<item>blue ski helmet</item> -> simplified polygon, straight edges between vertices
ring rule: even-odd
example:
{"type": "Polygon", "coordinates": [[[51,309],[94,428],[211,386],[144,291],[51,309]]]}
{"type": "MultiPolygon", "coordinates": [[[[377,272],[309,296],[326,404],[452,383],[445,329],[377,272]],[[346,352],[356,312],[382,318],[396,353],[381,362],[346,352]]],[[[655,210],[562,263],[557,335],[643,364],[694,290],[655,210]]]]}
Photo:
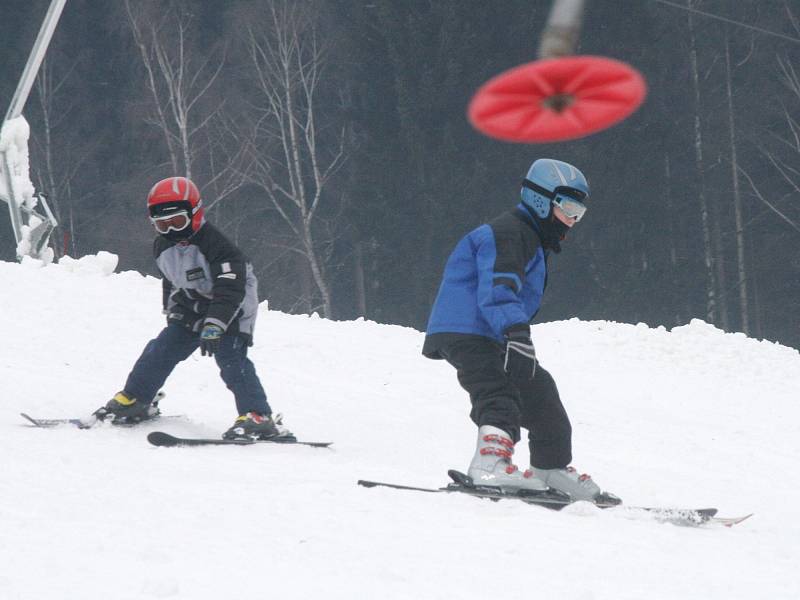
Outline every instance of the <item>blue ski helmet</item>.
{"type": "Polygon", "coordinates": [[[570,164],[554,159],[543,158],[535,160],[529,169],[521,191],[522,202],[540,218],[545,219],[550,215],[552,200],[557,191],[563,191],[585,203],[589,196],[589,187],[586,179],[580,170],[570,164]]]}

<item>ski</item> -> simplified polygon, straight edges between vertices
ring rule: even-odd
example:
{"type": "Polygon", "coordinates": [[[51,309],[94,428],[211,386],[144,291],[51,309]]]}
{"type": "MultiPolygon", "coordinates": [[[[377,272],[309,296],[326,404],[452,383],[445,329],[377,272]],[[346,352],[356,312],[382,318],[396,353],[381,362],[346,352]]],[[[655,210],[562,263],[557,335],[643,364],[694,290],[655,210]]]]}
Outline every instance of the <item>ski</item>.
{"type": "Polygon", "coordinates": [[[132,422],[104,419],[102,419],[95,415],[91,415],[83,418],[35,418],[25,413],[19,413],[23,418],[33,426],[40,428],[54,428],[66,425],[71,425],[81,429],[89,429],[100,423],[107,423],[119,427],[131,427],[143,423],[163,419],[177,419],[184,418],[184,415],[164,415],[159,413],[149,417],[132,422]]]}
{"type": "Polygon", "coordinates": [[[132,426],[144,422],[166,418],[181,418],[181,415],[163,415],[160,411],[158,404],[165,396],[164,391],[159,391],[152,402],[151,405],[152,412],[147,417],[138,419],[134,421],[129,421],[125,419],[115,419],[106,411],[105,407],[101,407],[89,416],[80,418],[36,418],[31,416],[26,413],[20,413],[20,415],[35,427],[44,428],[52,428],[64,425],[72,425],[82,429],[88,429],[100,423],[110,423],[116,426],[132,426]]]}
{"type": "MultiPolygon", "coordinates": [[[[470,477],[456,470],[451,470],[447,472],[453,481],[443,488],[428,488],[365,480],[359,480],[357,484],[368,488],[377,487],[432,493],[459,493],[495,501],[504,500],[514,500],[559,511],[573,503],[567,495],[551,490],[540,493],[526,492],[522,493],[506,492],[498,488],[474,485],[470,477]]],[[[730,527],[749,518],[752,514],[730,518],[716,516],[718,508],[701,508],[697,509],[623,506],[616,497],[609,495],[595,502],[595,506],[604,509],[617,507],[632,511],[642,511],[650,514],[657,522],[671,523],[677,525],[694,527],[712,523],[730,527]]]]}
{"type": "Polygon", "coordinates": [[[174,436],[164,432],[156,431],[148,434],[147,439],[152,445],[160,447],[218,446],[223,445],[244,446],[258,444],[270,444],[301,445],[320,448],[328,448],[333,442],[314,442],[300,441],[293,437],[274,438],[265,440],[242,439],[202,438],[183,438],[174,436]]]}
{"type": "Polygon", "coordinates": [[[68,424],[76,426],[82,429],[90,428],[92,426],[97,422],[97,418],[93,416],[82,418],[56,418],[44,419],[32,417],[25,413],[20,413],[20,415],[30,423],[36,427],[43,428],[50,428],[68,424]]]}
{"type": "MultiPolygon", "coordinates": [[[[567,495],[554,490],[549,490],[539,493],[526,491],[521,493],[506,492],[499,488],[484,486],[476,486],[468,476],[456,470],[449,470],[448,474],[453,482],[442,488],[427,488],[364,480],[359,480],[357,484],[366,487],[385,487],[395,489],[417,491],[432,493],[459,493],[481,498],[497,501],[505,499],[518,500],[527,503],[559,510],[572,503],[567,495]]],[[[598,503],[597,505],[604,508],[612,505],[611,503],[603,504],[598,503]]]]}

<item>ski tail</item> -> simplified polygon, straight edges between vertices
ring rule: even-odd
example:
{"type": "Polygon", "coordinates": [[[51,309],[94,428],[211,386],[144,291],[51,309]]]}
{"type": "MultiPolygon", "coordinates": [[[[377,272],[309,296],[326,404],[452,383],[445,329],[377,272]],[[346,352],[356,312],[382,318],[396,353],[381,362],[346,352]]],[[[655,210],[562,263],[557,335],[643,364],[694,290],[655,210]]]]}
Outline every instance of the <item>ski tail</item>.
{"type": "Polygon", "coordinates": [[[361,486],[369,488],[378,487],[384,487],[394,489],[426,492],[431,493],[440,493],[446,491],[442,489],[437,489],[420,487],[408,486],[404,485],[381,482],[366,480],[358,480],[357,484],[361,486]]]}

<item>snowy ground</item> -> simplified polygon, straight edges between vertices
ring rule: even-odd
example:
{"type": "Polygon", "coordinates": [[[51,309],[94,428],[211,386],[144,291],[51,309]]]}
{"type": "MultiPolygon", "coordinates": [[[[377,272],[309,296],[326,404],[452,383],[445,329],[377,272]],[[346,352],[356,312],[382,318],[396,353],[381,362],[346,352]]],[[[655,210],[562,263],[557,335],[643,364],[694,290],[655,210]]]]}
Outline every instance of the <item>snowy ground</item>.
{"type": "Polygon", "coordinates": [[[0,420],[0,596],[3,600],[214,599],[237,597],[303,599],[556,598],[560,600],[633,599],[795,599],[800,597],[800,488],[795,470],[800,461],[800,357],[797,350],[722,332],[700,321],[669,331],[642,326],[573,320],[534,326],[535,344],[544,365],[555,375],[574,424],[575,465],[633,505],[718,506],[722,515],[756,514],[736,528],[688,529],[585,506],[558,513],[521,504],[357,487],[359,477],[434,487],[445,482],[447,467],[467,468],[476,431],[469,421],[467,401],[448,365],[420,357],[422,334],[412,329],[365,322],[335,322],[262,310],[252,355],[274,406],[300,438],[336,442],[332,450],[273,446],[161,449],[148,446],[145,433],[155,429],[190,435],[218,435],[236,417],[232,400],[219,379],[213,362],[196,354],[178,368],[166,387],[165,412],[187,417],[132,429],[113,428],[40,430],[25,426],[18,412],[47,417],[88,415],[119,389],[141,348],[161,327],[159,282],[132,272],[108,275],[114,259],[103,255],[46,267],[0,263],[4,341],[0,347],[3,399],[0,420]]]}

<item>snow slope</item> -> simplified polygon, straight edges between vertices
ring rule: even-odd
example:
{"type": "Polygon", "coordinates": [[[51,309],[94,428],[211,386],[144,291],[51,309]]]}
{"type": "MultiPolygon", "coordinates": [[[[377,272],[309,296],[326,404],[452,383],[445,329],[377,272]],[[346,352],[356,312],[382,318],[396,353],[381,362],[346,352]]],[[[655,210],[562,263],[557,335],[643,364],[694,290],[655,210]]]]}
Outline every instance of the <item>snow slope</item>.
{"type": "MultiPolygon", "coordinates": [[[[263,304],[252,354],[273,406],[300,438],[336,442],[332,450],[270,446],[161,449],[146,444],[146,433],[157,428],[178,434],[219,435],[235,418],[233,401],[219,379],[213,361],[196,354],[178,368],[166,386],[165,412],[187,417],[134,428],[33,429],[21,422],[19,411],[45,417],[88,415],[118,390],[142,347],[162,326],[159,282],[132,272],[113,274],[114,256],[100,255],[54,265],[0,263],[3,339],[0,349],[3,389],[0,431],[0,597],[4,600],[81,600],[267,598],[557,598],[561,600],[638,599],[790,599],[800,597],[800,488],[795,470],[800,461],[800,355],[796,350],[723,332],[699,321],[669,331],[638,325],[573,320],[535,325],[533,334],[542,362],[555,376],[574,425],[575,465],[631,504],[718,506],[722,515],[756,514],[736,528],[682,528],[623,513],[576,505],[560,513],[509,502],[493,503],[472,498],[360,488],[359,477],[434,487],[445,483],[447,467],[466,468],[474,446],[475,429],[468,419],[468,402],[448,365],[420,357],[421,332],[369,322],[336,322],[269,311],[263,304]]],[[[518,462],[524,465],[528,450],[521,445],[518,462]]]]}

